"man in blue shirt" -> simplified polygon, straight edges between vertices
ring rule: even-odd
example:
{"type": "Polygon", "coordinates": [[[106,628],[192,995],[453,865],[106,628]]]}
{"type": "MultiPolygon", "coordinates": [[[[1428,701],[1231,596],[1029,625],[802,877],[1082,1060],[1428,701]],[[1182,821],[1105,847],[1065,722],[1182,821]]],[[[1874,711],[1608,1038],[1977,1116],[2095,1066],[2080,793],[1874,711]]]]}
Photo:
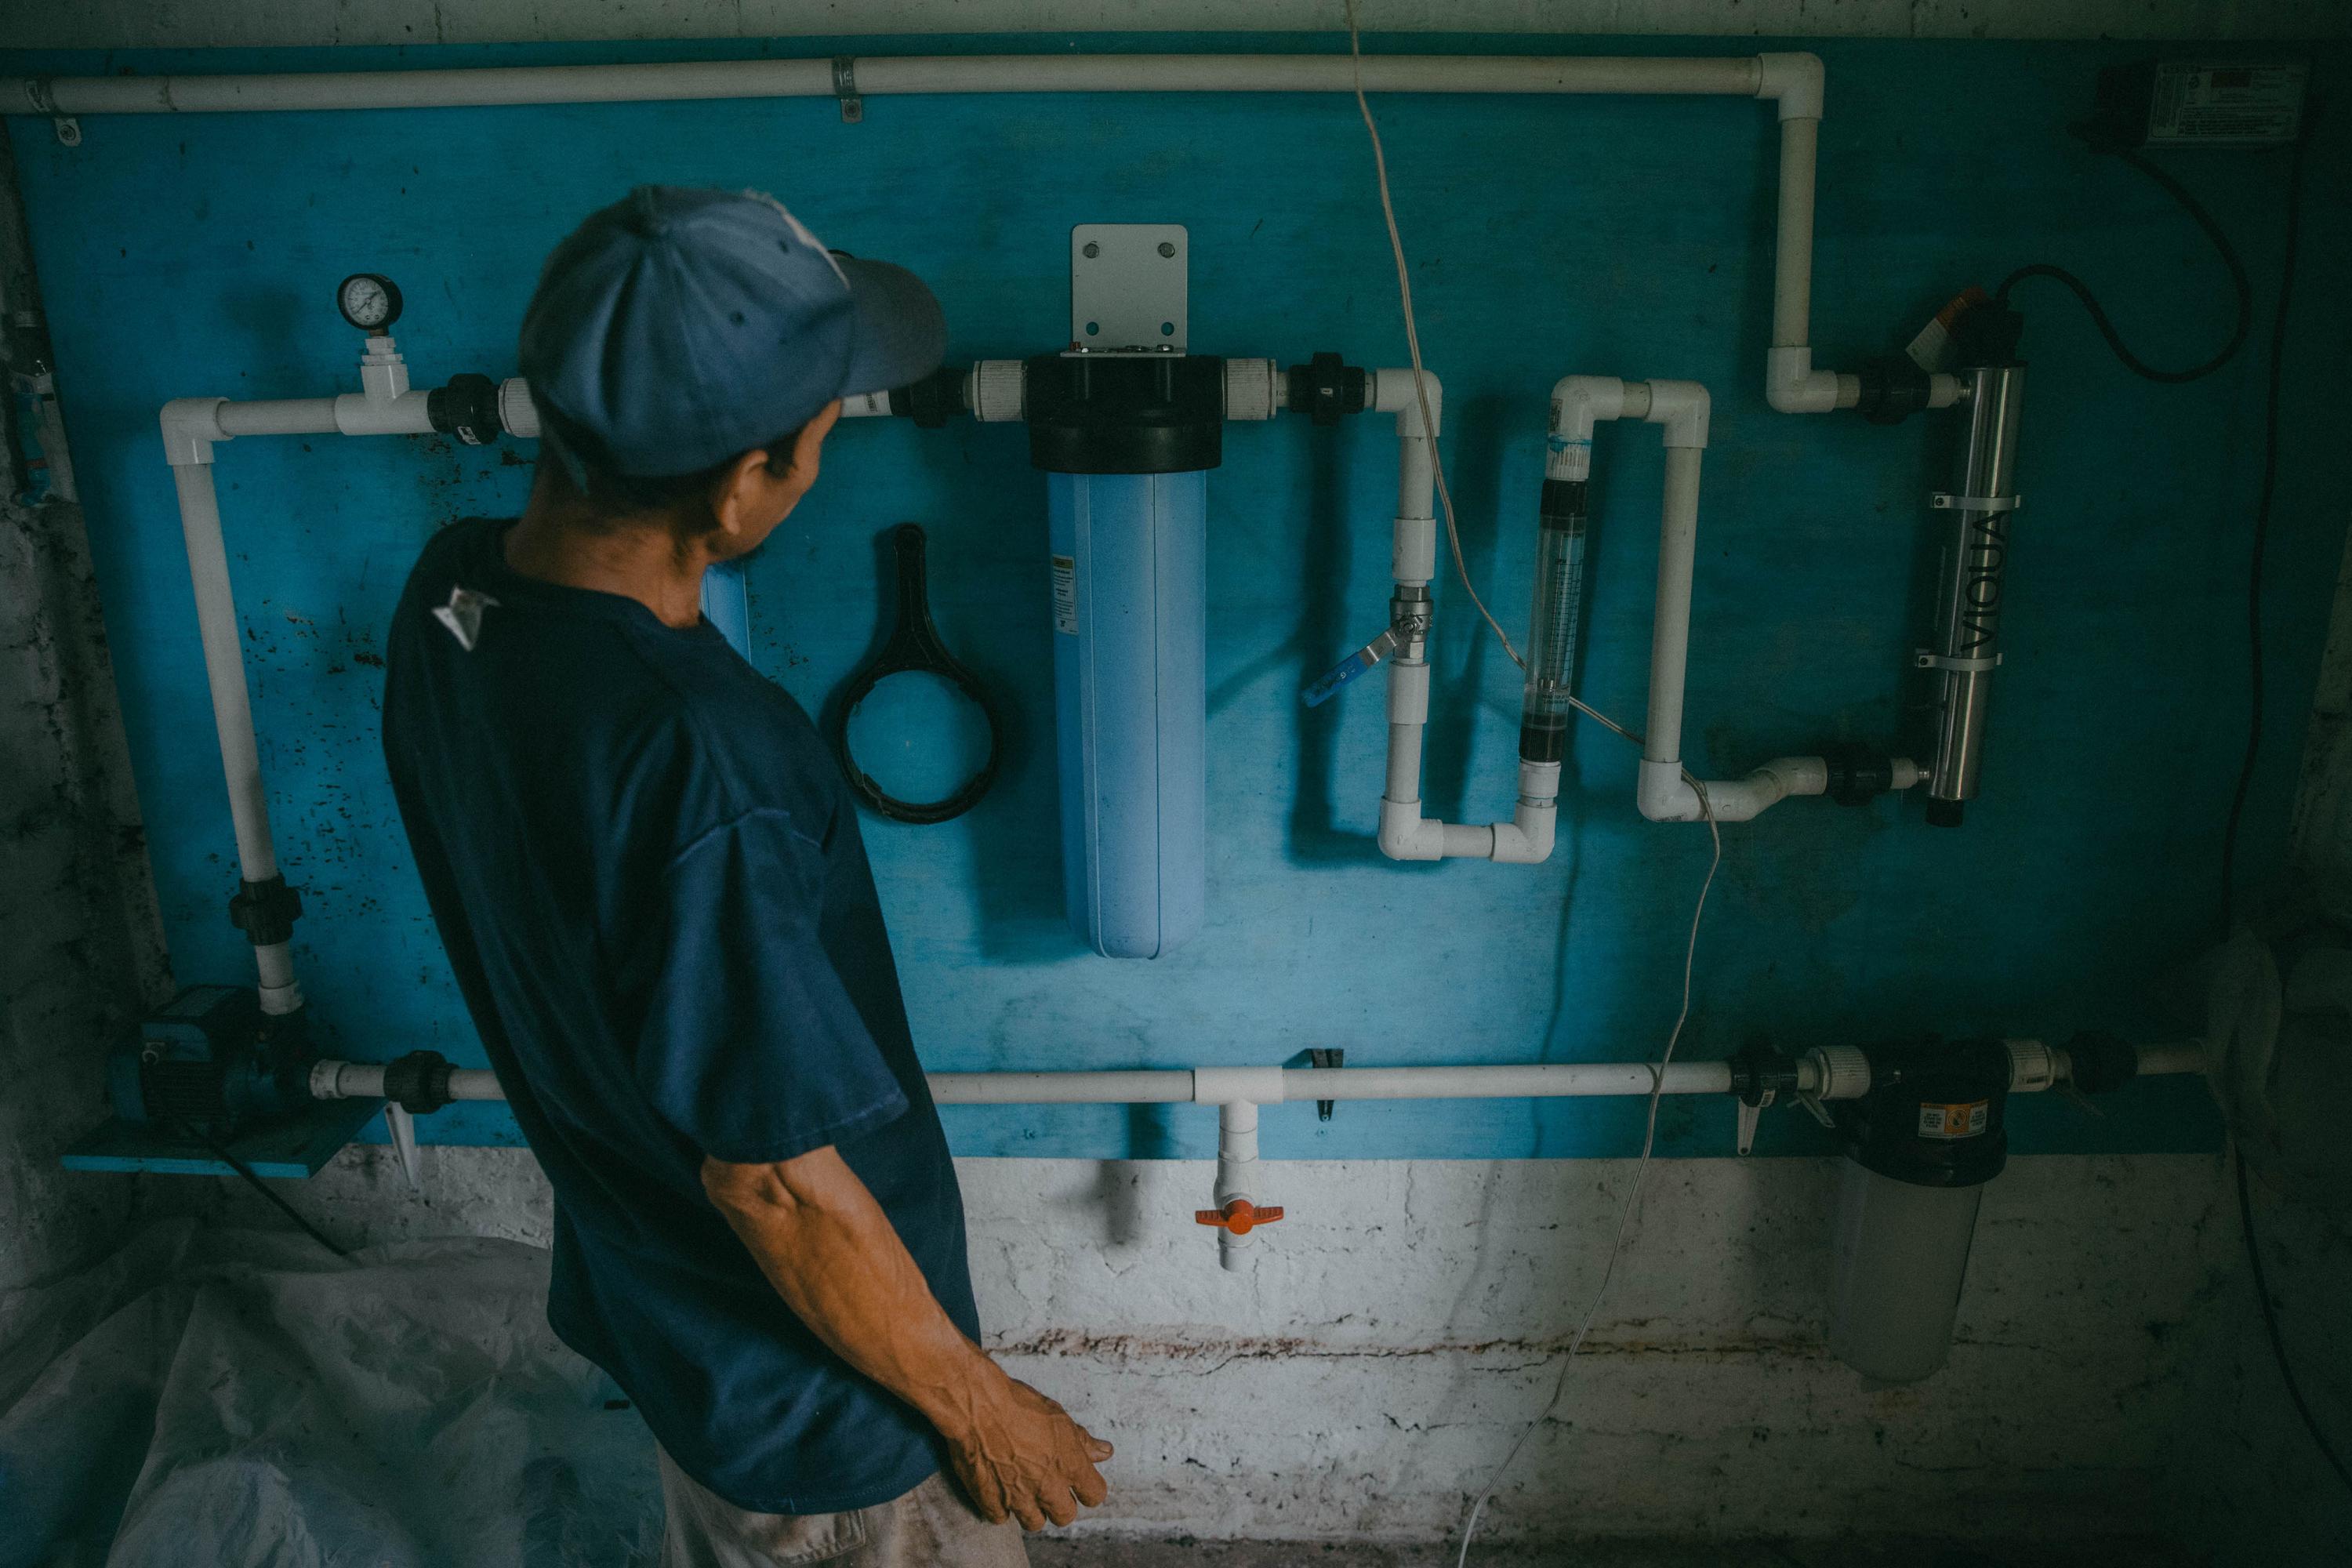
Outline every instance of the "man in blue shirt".
{"type": "Polygon", "coordinates": [[[1102,1501],[1104,1445],[980,1351],[960,1194],[941,1128],[912,1046],[881,912],[845,785],[802,708],[743,661],[698,613],[704,570],[754,552],[813,485],[842,396],[908,384],[938,366],[946,330],[929,290],[902,268],[830,254],[777,204],[759,195],[646,187],[591,217],[550,256],[524,320],[520,356],[544,432],[535,487],[520,521],[463,521],[430,542],[404,589],[390,639],[383,738],[418,871],[471,1016],[556,1201],[550,1323],[626,1390],[659,1439],[667,1520],[663,1568],[728,1568],[818,1561],[871,1567],[1025,1563],[1020,1534],[1102,1501]]]}

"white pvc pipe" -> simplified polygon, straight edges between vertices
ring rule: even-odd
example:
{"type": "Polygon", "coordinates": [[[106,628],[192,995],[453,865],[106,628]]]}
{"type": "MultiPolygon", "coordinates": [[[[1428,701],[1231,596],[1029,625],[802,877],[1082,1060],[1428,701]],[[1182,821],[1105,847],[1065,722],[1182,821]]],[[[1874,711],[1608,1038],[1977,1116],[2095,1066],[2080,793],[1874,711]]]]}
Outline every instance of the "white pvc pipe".
{"type": "MultiPolygon", "coordinates": [[[[1247,1100],[1226,1101],[1219,1104],[1219,1149],[1216,1177],[1213,1190],[1213,1206],[1222,1211],[1236,1198],[1255,1205],[1264,1190],[1258,1185],[1256,1167],[1259,1160],[1258,1104],[1247,1100]]],[[[1250,1246],[1254,1233],[1235,1235],[1230,1228],[1218,1230],[1220,1268],[1232,1272],[1244,1271],[1251,1259],[1250,1246]]]]}
{"type": "MultiPolygon", "coordinates": [[[[1368,1100],[1639,1097],[1650,1095],[1657,1080],[1653,1063],[1589,1062],[1321,1068],[1246,1068],[1066,1071],[943,1072],[926,1075],[934,1101],[942,1105],[1158,1104],[1251,1105],[1321,1100],[1368,1100]]],[[[310,1092],[322,1099],[382,1097],[385,1068],[380,1064],[324,1060],[313,1066],[310,1092]]],[[[1675,1096],[1729,1093],[1733,1086],[1733,1068],[1726,1061],[1669,1063],[1659,1093],[1675,1096]]],[[[2142,1078],[2205,1071],[2202,1042],[2140,1048],[2137,1071],[2142,1078]]],[[[1867,1072],[1832,1083],[1822,1081],[1820,1067],[1807,1056],[1795,1060],[1799,1092],[1849,1099],[1868,1089],[1867,1072]]],[[[456,1100],[502,1100],[495,1075],[485,1069],[453,1068],[449,1091],[456,1100]]],[[[2052,1080],[2013,1083],[2012,1093],[2053,1087],[2052,1080]]]]}
{"type": "MultiPolygon", "coordinates": [[[[1377,842],[1384,855],[1398,860],[1476,858],[1530,865],[1548,858],[1554,844],[1559,764],[1520,764],[1517,802],[1512,820],[1486,825],[1450,824],[1422,815],[1422,752],[1429,709],[1430,673],[1424,643],[1417,637],[1397,650],[1388,662],[1387,710],[1389,742],[1377,842]]],[[[1436,576],[1435,444],[1443,424],[1443,387],[1437,377],[1424,369],[1418,381],[1411,367],[1370,371],[1369,406],[1372,412],[1394,414],[1399,445],[1398,497],[1392,539],[1391,573],[1400,591],[1427,591],[1436,576]]]]}
{"type": "MultiPolygon", "coordinates": [[[[1687,381],[1628,382],[1608,377],[1568,376],[1557,383],[1551,394],[1546,476],[1553,480],[1581,481],[1590,477],[1593,432],[1599,423],[1638,417],[1663,426],[1664,477],[1647,708],[1635,801],[1643,816],[1657,821],[1747,821],[1785,798],[1827,793],[1829,768],[1821,757],[1782,757],[1768,763],[1739,781],[1707,781],[1704,797],[1685,776],[1681,751],[1703,452],[1709,436],[1710,398],[1704,386],[1687,381]]],[[[1891,783],[1899,790],[1917,783],[1917,769],[1906,759],[1895,759],[1891,783]]]]}
{"type": "MultiPolygon", "coordinates": [[[[175,464],[173,468],[197,615],[200,637],[242,877],[246,882],[265,883],[278,875],[263,784],[216,493],[208,461],[175,464]]],[[[259,998],[264,1011],[278,1016],[299,1009],[301,1000],[287,943],[278,942],[255,948],[259,998]]]]}
{"type": "MultiPolygon", "coordinates": [[[[248,112],[835,97],[838,89],[830,58],[282,74],[19,79],[19,112],[64,115],[176,112],[248,112]]],[[[936,94],[1144,92],[1345,92],[1352,90],[1355,69],[1347,55],[1070,55],[969,57],[858,57],[849,62],[856,95],[877,97],[936,94]]],[[[1360,73],[1367,91],[1465,94],[1670,95],[1766,97],[1764,57],[1365,56],[1360,73]]]]}
{"type": "MultiPolygon", "coordinates": [[[[1856,405],[1859,378],[1812,367],[1809,331],[1818,133],[1824,99],[1824,72],[1817,56],[1787,50],[1748,57],[1375,56],[1355,62],[1346,56],[1113,55],[856,58],[261,75],[22,78],[15,84],[26,111],[43,115],[359,110],[771,98],[947,94],[1139,92],[1349,92],[1360,79],[1366,91],[1467,94],[1738,96],[1774,102],[1781,129],[1775,253],[1774,329],[1767,367],[1767,401],[1783,412],[1821,412],[1856,405]]],[[[1933,377],[1929,406],[1948,406],[1959,394],[1956,378],[1933,377]]]]}

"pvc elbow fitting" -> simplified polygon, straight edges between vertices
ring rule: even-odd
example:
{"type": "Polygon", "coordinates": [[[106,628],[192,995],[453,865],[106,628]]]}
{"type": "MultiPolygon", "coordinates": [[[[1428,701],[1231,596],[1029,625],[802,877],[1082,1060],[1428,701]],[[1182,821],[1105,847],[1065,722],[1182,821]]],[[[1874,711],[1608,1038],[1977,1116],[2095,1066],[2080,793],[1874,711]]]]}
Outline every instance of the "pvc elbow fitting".
{"type": "Polygon", "coordinates": [[[229,438],[219,426],[218,410],[226,400],[214,395],[173,399],[163,405],[159,418],[168,464],[173,467],[205,465],[212,462],[211,444],[229,438]]]}
{"type": "Polygon", "coordinates": [[[1697,795],[1683,779],[1680,761],[1658,762],[1645,758],[1640,763],[1637,782],[1637,806],[1642,816],[1652,821],[1679,822],[1702,820],[1697,795]]]}
{"type": "Polygon", "coordinates": [[[1768,354],[1767,395],[1769,405],[1782,413],[1820,413],[1834,411],[1840,405],[1840,379],[1835,372],[1812,369],[1810,346],[1774,346],[1768,354]]]}
{"type": "Polygon", "coordinates": [[[1382,797],[1381,808],[1381,820],[1377,841],[1381,852],[1391,859],[1409,861],[1434,861],[1444,858],[1444,823],[1421,816],[1420,802],[1400,803],[1382,797]]]}
{"type": "Polygon", "coordinates": [[[1549,804],[1538,807],[1522,804],[1515,814],[1514,822],[1494,824],[1490,859],[1496,864],[1540,864],[1548,859],[1554,847],[1557,817],[1557,808],[1549,804]]]}
{"type": "Polygon", "coordinates": [[[1546,473],[1547,479],[1573,482],[1589,479],[1593,432],[1597,422],[1622,417],[1626,397],[1626,383],[1615,377],[1572,375],[1561,378],[1552,390],[1546,473]]]}
{"type": "Polygon", "coordinates": [[[1758,56],[1759,70],[1756,98],[1775,100],[1779,120],[1822,118],[1825,90],[1825,71],[1820,57],[1809,52],[1767,52],[1758,56]]]}
{"type": "Polygon", "coordinates": [[[1436,437],[1443,429],[1443,386],[1437,374],[1425,369],[1419,374],[1420,391],[1416,390],[1414,371],[1408,367],[1373,370],[1372,411],[1398,416],[1400,435],[1404,437],[1436,437]],[[1424,393],[1429,413],[1428,428],[1423,428],[1421,406],[1424,393]]]}
{"type": "Polygon", "coordinates": [[[1705,385],[1692,381],[1655,380],[1649,382],[1650,403],[1645,420],[1664,426],[1663,442],[1668,447],[1705,448],[1708,443],[1711,401],[1705,385]]]}

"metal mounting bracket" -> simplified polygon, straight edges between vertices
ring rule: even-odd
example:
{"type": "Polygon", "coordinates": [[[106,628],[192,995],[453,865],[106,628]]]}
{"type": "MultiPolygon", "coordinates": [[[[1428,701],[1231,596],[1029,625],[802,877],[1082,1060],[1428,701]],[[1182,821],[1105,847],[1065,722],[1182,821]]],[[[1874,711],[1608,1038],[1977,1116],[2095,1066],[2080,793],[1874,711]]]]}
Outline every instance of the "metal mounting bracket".
{"type": "Polygon", "coordinates": [[[856,82],[855,72],[856,61],[854,57],[833,57],[831,63],[833,86],[839,106],[841,119],[844,123],[856,124],[863,120],[863,101],[856,82]]]}
{"type": "Polygon", "coordinates": [[[1932,492],[1930,499],[1931,509],[1989,512],[2006,512],[2020,509],[2023,503],[2021,496],[1990,497],[1961,496],[1947,492],[1932,492]]]}
{"type": "Polygon", "coordinates": [[[49,118],[56,139],[61,144],[69,148],[80,146],[83,135],[77,117],[58,112],[49,79],[36,78],[26,80],[25,87],[34,112],[49,118]]]}
{"type": "Polygon", "coordinates": [[[1737,1115],[1736,1150],[1737,1155],[1745,1156],[1750,1153],[1762,1110],[1776,1102],[1777,1091],[1767,1088],[1752,1103],[1744,1099],[1738,1102],[1737,1115]]]}
{"type": "Polygon", "coordinates": [[[1071,342],[1074,353],[1187,353],[1189,242],[1184,226],[1154,224],[1083,224],[1071,230],[1071,342]]]}
{"type": "Polygon", "coordinates": [[[1981,658],[1968,658],[1939,655],[1926,647],[1915,650],[1913,667],[1923,669],[1935,669],[1957,673],[1981,673],[1996,668],[2002,663],[2003,656],[1999,654],[1981,658]]]}

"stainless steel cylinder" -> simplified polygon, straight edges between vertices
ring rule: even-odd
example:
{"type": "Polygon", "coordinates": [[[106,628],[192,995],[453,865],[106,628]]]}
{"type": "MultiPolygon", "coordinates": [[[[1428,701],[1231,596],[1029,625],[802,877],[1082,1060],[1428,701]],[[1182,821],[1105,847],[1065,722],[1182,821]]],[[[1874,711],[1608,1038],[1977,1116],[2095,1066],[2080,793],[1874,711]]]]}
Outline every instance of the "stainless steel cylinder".
{"type": "Polygon", "coordinates": [[[1970,421],[1956,494],[1937,498],[1953,519],[1939,588],[1937,639],[1923,662],[1940,671],[1941,691],[1935,756],[1928,781],[1929,821],[1957,826],[1962,804],[1978,795],[1990,677],[2000,652],[2000,629],[2011,521],[2016,504],[2014,480],[2024,373],[2021,365],[1975,368],[1969,372],[1970,421]]]}

